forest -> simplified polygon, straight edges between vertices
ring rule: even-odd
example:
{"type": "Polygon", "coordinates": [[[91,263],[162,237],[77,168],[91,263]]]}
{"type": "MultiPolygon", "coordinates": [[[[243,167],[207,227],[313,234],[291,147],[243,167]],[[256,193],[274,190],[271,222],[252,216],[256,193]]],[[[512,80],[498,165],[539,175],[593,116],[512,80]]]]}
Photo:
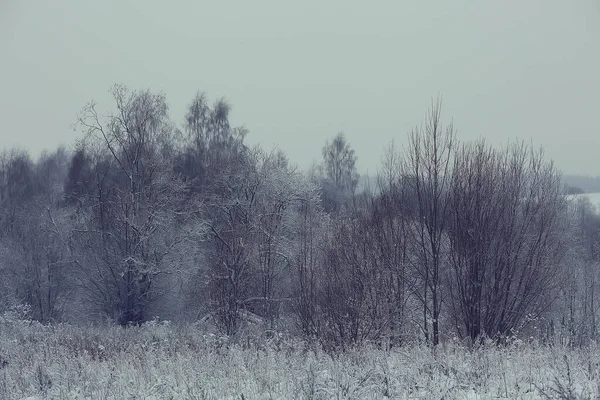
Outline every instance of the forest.
{"type": "Polygon", "coordinates": [[[473,345],[488,340],[500,345],[520,340],[577,347],[590,345],[598,339],[599,296],[596,292],[600,257],[600,219],[593,204],[583,197],[567,196],[560,172],[536,145],[516,141],[497,148],[483,141],[461,142],[452,123],[443,121],[441,100],[435,99],[411,132],[401,133],[382,153],[382,162],[376,177],[361,180],[356,167],[357,154],[342,132],[323,139],[322,160],[307,171],[299,169],[281,150],[246,145],[247,129],[230,124],[230,105],[222,99],[213,103],[201,92],[190,101],[186,116],[171,117],[165,94],[114,85],[111,105],[85,104],[73,125],[82,135],[71,147],[44,153],[35,160],[24,150],[4,150],[0,159],[0,314],[19,312],[47,327],[55,324],[123,326],[132,329],[147,323],[198,324],[233,341],[255,335],[287,335],[320,344],[326,350],[343,350],[369,344],[389,348],[421,343],[435,346],[456,340],[473,345]]]}

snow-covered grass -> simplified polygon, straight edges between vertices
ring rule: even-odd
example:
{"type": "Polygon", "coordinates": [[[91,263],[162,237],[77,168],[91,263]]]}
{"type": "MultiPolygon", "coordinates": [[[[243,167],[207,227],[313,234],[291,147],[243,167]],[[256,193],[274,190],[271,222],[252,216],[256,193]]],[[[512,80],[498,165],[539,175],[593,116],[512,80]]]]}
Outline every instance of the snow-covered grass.
{"type": "Polygon", "coordinates": [[[83,328],[66,325],[44,326],[31,322],[0,318],[0,399],[39,398],[64,399],[363,399],[471,399],[493,398],[524,399],[550,398],[593,399],[600,397],[600,346],[581,350],[516,343],[507,347],[497,347],[490,344],[470,349],[456,342],[448,343],[434,350],[422,345],[411,345],[386,351],[373,346],[335,354],[325,353],[316,346],[295,340],[278,337],[232,344],[192,326],[180,327],[158,323],[127,329],[113,327],[83,328]]]}

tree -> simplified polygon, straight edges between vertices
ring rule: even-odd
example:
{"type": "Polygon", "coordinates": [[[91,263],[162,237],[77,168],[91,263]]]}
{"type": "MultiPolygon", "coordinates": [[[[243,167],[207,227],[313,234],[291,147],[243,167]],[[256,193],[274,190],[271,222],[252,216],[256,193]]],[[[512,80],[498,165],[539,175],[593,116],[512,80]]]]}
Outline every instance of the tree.
{"type": "Polygon", "coordinates": [[[390,295],[387,300],[389,304],[389,325],[390,345],[401,343],[407,317],[406,303],[409,297],[409,289],[414,286],[407,271],[409,245],[408,230],[410,218],[409,205],[402,175],[402,163],[393,141],[384,156],[382,167],[377,178],[378,195],[373,202],[371,216],[372,239],[376,244],[375,248],[379,257],[382,268],[390,273],[388,286],[390,295]]]}
{"type": "Polygon", "coordinates": [[[257,226],[256,221],[256,211],[258,199],[258,192],[262,183],[262,178],[258,172],[258,164],[257,153],[252,153],[245,161],[245,165],[237,165],[217,179],[208,201],[207,218],[210,223],[211,239],[209,253],[211,299],[213,303],[211,312],[219,328],[227,335],[232,335],[238,332],[242,312],[245,308],[246,300],[251,297],[255,279],[256,243],[257,226]]]}
{"type": "Polygon", "coordinates": [[[581,346],[599,338],[598,325],[597,327],[600,308],[597,297],[598,297],[597,290],[600,280],[600,218],[595,207],[590,202],[587,198],[583,198],[575,204],[575,210],[576,215],[573,219],[578,229],[574,237],[578,242],[572,247],[576,250],[581,250],[580,254],[582,265],[581,275],[579,281],[582,287],[579,294],[581,303],[580,310],[581,320],[579,325],[578,342],[581,346]]]}
{"type": "Polygon", "coordinates": [[[454,279],[454,298],[463,332],[474,341],[483,334],[498,339],[514,334],[530,316],[536,316],[547,309],[549,303],[546,295],[555,285],[564,246],[559,232],[564,226],[565,201],[560,182],[560,175],[552,164],[543,161],[543,154],[521,144],[511,145],[502,152],[494,150],[480,142],[473,145],[465,145],[457,155],[451,191],[451,213],[449,229],[452,271],[454,279]]]}
{"type": "Polygon", "coordinates": [[[598,339],[598,320],[600,308],[597,298],[597,290],[600,279],[599,273],[600,257],[600,218],[595,207],[585,195],[570,202],[568,209],[568,224],[562,235],[567,247],[563,267],[559,273],[559,278],[562,283],[557,294],[557,300],[548,314],[543,338],[548,341],[557,339],[562,345],[577,346],[585,346],[598,339]]]}
{"type": "MultiPolygon", "coordinates": [[[[16,251],[13,247],[16,235],[15,228],[19,227],[20,219],[26,214],[25,209],[37,192],[34,165],[28,153],[23,151],[14,150],[8,151],[4,150],[0,156],[0,236],[3,258],[14,260],[16,251]]],[[[20,293],[16,293],[16,281],[22,276],[21,261],[9,263],[5,262],[0,265],[0,272],[2,276],[2,289],[1,296],[2,304],[5,308],[23,301],[20,293]]]]}
{"type": "Polygon", "coordinates": [[[269,320],[271,329],[274,329],[274,319],[278,312],[283,298],[290,297],[289,276],[293,262],[294,254],[295,227],[290,224],[290,215],[293,211],[293,205],[305,196],[302,178],[294,169],[290,167],[287,159],[281,151],[268,154],[261,154],[259,161],[259,172],[262,182],[257,193],[256,222],[257,229],[258,273],[260,280],[260,290],[254,301],[258,307],[253,310],[269,320]]]}
{"type": "Polygon", "coordinates": [[[11,267],[11,282],[13,282],[14,297],[19,304],[28,304],[31,308],[33,318],[39,321],[48,322],[61,320],[70,294],[74,286],[72,275],[74,264],[70,251],[68,237],[70,225],[67,214],[62,210],[55,208],[56,202],[47,205],[40,201],[27,206],[27,212],[19,217],[19,224],[15,228],[10,237],[3,241],[4,247],[3,258],[10,261],[11,267]]]}
{"type": "Polygon", "coordinates": [[[388,339],[390,345],[400,343],[404,331],[406,294],[407,235],[406,214],[404,208],[400,159],[392,146],[388,152],[381,172],[378,177],[376,194],[367,190],[360,194],[355,194],[343,212],[333,215],[328,226],[329,232],[325,237],[318,295],[319,322],[315,325],[322,341],[329,346],[342,347],[361,344],[364,340],[375,341],[388,339]]]}
{"type": "Polygon", "coordinates": [[[64,149],[59,149],[52,154],[43,153],[37,163],[33,163],[25,154],[15,154],[9,159],[4,204],[10,215],[1,243],[4,260],[9,260],[6,270],[7,280],[11,283],[10,296],[14,302],[30,305],[33,319],[46,322],[60,319],[69,293],[72,288],[72,281],[69,275],[73,265],[68,242],[69,223],[66,213],[60,209],[62,198],[62,182],[65,176],[67,156],[64,149]]]}
{"type": "Polygon", "coordinates": [[[323,199],[326,210],[334,210],[338,209],[340,205],[344,203],[355,193],[359,177],[356,168],[356,164],[357,158],[354,151],[351,147],[343,133],[339,133],[331,142],[327,141],[322,151],[324,166],[325,178],[323,181],[323,199]]]}
{"type": "Polygon", "coordinates": [[[89,156],[86,152],[85,147],[80,145],[72,155],[68,166],[68,170],[64,185],[65,200],[67,204],[72,205],[79,203],[88,195],[93,193],[94,172],[92,169],[92,163],[89,156]]]}
{"type": "Polygon", "coordinates": [[[444,128],[441,123],[441,100],[437,100],[427,113],[425,125],[414,129],[411,133],[403,167],[403,174],[410,193],[415,196],[414,209],[409,211],[413,216],[411,232],[413,253],[409,261],[421,281],[421,289],[413,291],[423,305],[423,330],[426,340],[434,345],[439,344],[439,323],[442,301],[442,269],[445,262],[444,250],[446,245],[446,226],[448,206],[448,193],[451,180],[454,139],[454,132],[452,123],[444,128]],[[431,319],[431,338],[429,332],[429,315],[431,319]]]}
{"type": "MultiPolygon", "coordinates": [[[[500,166],[493,150],[481,142],[475,145],[464,145],[457,156],[452,187],[451,208],[451,223],[450,232],[452,265],[455,275],[456,287],[452,305],[461,311],[453,311],[459,314],[467,336],[474,340],[482,334],[482,313],[484,294],[484,281],[491,278],[486,274],[487,265],[494,254],[488,248],[499,233],[495,230],[499,225],[501,217],[498,201],[500,195],[497,170],[500,166]]],[[[458,330],[463,331],[459,325],[458,330]]]]}
{"type": "Polygon", "coordinates": [[[296,258],[298,227],[296,223],[296,208],[304,202],[316,200],[316,191],[301,175],[288,165],[287,159],[279,152],[267,153],[256,147],[244,159],[244,164],[237,166],[217,180],[212,197],[208,200],[207,217],[211,225],[212,239],[209,250],[209,263],[211,267],[211,298],[213,302],[212,312],[220,328],[228,335],[234,335],[239,329],[245,313],[250,312],[266,320],[270,328],[274,328],[282,303],[291,300],[292,291],[291,274],[296,258]]]}
{"type": "Polygon", "coordinates": [[[149,308],[161,293],[157,291],[157,280],[175,266],[168,262],[168,256],[183,239],[175,233],[176,213],[182,198],[183,186],[173,177],[171,160],[164,156],[165,148],[169,147],[175,132],[168,115],[168,109],[164,95],[143,91],[132,91],[117,85],[111,91],[116,104],[116,112],[101,120],[94,103],[90,103],[81,113],[79,120],[87,135],[87,140],[97,149],[96,164],[95,203],[85,225],[78,230],[80,243],[87,258],[80,263],[87,273],[87,287],[94,300],[100,304],[103,312],[123,325],[144,322],[148,317],[149,308]]]}
{"type": "Polygon", "coordinates": [[[185,119],[184,130],[185,134],[183,151],[178,156],[175,166],[175,171],[189,183],[193,192],[198,193],[210,187],[215,179],[224,171],[228,170],[232,166],[238,164],[248,151],[243,141],[248,131],[243,127],[233,127],[229,121],[230,105],[223,99],[216,102],[213,107],[209,106],[205,95],[198,93],[190,104],[185,119]]]}
{"type": "Polygon", "coordinates": [[[321,331],[321,321],[319,307],[319,297],[322,280],[322,254],[324,250],[330,222],[328,216],[323,210],[321,206],[320,192],[317,183],[310,177],[304,177],[306,188],[305,193],[295,205],[296,209],[295,216],[297,229],[295,242],[297,246],[294,265],[296,266],[294,311],[298,319],[301,331],[307,338],[317,338],[321,331]]]}
{"type": "Polygon", "coordinates": [[[13,150],[9,152],[4,152],[0,160],[0,201],[2,204],[2,211],[0,214],[0,220],[3,233],[9,232],[15,225],[17,215],[39,192],[38,181],[35,174],[35,167],[34,163],[27,152],[13,150]]]}
{"type": "Polygon", "coordinates": [[[343,348],[349,345],[358,345],[366,341],[379,341],[385,338],[397,343],[396,335],[402,325],[402,312],[404,305],[404,281],[402,261],[404,243],[400,235],[398,221],[391,215],[387,214],[388,210],[380,198],[368,193],[362,193],[355,198],[350,208],[342,215],[332,220],[330,236],[324,254],[322,280],[320,298],[321,322],[320,337],[325,344],[343,348]]]}

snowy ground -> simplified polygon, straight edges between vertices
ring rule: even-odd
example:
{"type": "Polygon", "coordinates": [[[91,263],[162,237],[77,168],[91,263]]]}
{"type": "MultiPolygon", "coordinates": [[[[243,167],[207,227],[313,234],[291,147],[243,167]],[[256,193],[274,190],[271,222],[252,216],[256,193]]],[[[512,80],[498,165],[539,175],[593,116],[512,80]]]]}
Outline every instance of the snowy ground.
{"type": "Polygon", "coordinates": [[[600,346],[581,350],[518,344],[507,348],[498,348],[491,345],[471,350],[456,343],[443,346],[436,351],[417,345],[386,351],[374,348],[365,348],[331,356],[314,347],[292,340],[265,340],[261,342],[226,345],[216,337],[203,335],[201,331],[193,327],[179,328],[161,324],[125,330],[114,328],[78,328],[67,326],[44,327],[34,323],[0,319],[0,399],[38,398],[65,399],[383,399],[542,399],[547,398],[594,399],[600,397],[600,346]]]}

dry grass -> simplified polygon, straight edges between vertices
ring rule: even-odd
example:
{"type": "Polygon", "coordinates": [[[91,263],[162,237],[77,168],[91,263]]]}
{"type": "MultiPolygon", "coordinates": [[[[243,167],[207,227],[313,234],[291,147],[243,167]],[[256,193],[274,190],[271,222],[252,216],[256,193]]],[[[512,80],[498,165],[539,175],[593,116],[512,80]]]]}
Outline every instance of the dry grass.
{"type": "Polygon", "coordinates": [[[318,348],[299,341],[281,338],[232,344],[192,326],[182,327],[154,323],[138,328],[123,329],[114,327],[84,328],[65,325],[47,326],[0,316],[0,399],[43,398],[62,399],[387,399],[421,398],[426,399],[504,398],[511,399],[562,398],[585,399],[600,399],[600,347],[577,350],[517,344],[499,349],[491,345],[469,350],[456,343],[447,344],[434,351],[424,346],[415,345],[388,351],[372,347],[336,354],[327,354],[318,348]]]}

